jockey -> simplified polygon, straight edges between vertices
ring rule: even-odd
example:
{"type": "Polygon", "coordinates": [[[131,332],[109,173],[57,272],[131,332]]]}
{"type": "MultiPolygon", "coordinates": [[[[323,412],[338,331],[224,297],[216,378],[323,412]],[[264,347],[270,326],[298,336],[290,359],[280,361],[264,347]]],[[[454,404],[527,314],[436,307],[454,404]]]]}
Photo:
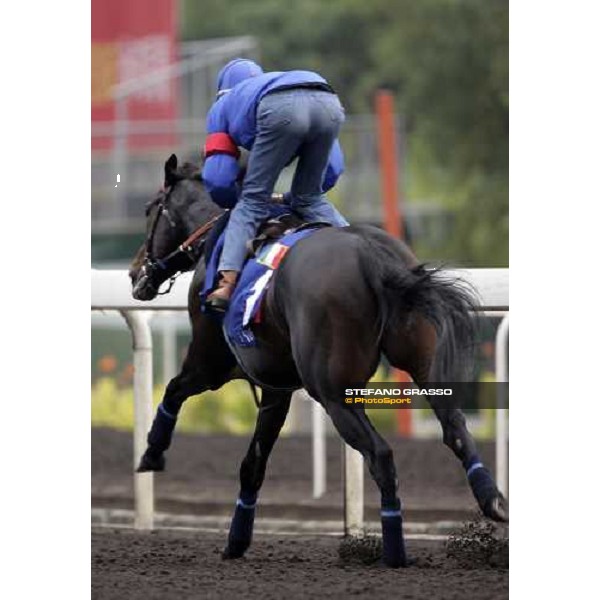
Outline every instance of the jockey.
{"type": "Polygon", "coordinates": [[[343,171],[343,155],[337,136],[344,119],[344,111],[338,98],[324,78],[311,71],[264,72],[259,65],[247,59],[234,59],[219,72],[217,99],[207,115],[207,136],[204,151],[205,157],[202,178],[214,201],[224,208],[233,208],[226,231],[224,245],[219,264],[220,279],[217,289],[206,299],[206,304],[217,311],[225,311],[246,257],[246,243],[254,237],[261,222],[269,217],[269,205],[275,184],[283,168],[298,157],[290,193],[284,194],[284,201],[305,220],[323,222],[345,227],[348,223],[325,197],[324,192],[332,188],[343,171]],[[247,168],[238,199],[239,147],[250,151],[247,168]]]}

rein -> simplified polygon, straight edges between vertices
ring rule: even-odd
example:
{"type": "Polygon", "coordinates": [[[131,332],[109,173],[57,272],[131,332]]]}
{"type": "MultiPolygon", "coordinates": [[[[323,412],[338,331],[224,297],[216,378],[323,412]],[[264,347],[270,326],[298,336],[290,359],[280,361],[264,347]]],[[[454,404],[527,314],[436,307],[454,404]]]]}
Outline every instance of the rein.
{"type": "MultiPolygon", "coordinates": [[[[163,270],[168,270],[170,262],[182,255],[186,257],[190,262],[190,267],[194,264],[196,259],[194,252],[194,244],[205,234],[210,231],[222,214],[217,215],[204,224],[200,226],[181,244],[175,250],[165,257],[161,259],[154,258],[152,248],[154,237],[160,217],[165,214],[170,226],[175,229],[176,224],[169,214],[166,203],[171,192],[172,188],[161,191],[166,195],[158,203],[156,215],[153,221],[149,235],[146,240],[146,256],[141,271],[148,277],[157,267],[163,270]]],[[[157,295],[164,295],[170,292],[176,279],[185,269],[179,264],[176,271],[169,279],[169,284],[167,289],[162,292],[157,291],[157,295]]]]}
{"type": "Polygon", "coordinates": [[[150,260],[154,260],[152,250],[152,244],[158,223],[162,215],[165,214],[171,228],[175,228],[176,224],[171,217],[166,206],[166,203],[172,190],[172,187],[168,189],[161,189],[160,192],[164,197],[158,201],[156,214],[153,221],[150,232],[146,240],[146,255],[150,260]]]}
{"type": "MultiPolygon", "coordinates": [[[[199,227],[173,252],[163,259],[153,261],[163,269],[167,269],[169,261],[181,254],[185,254],[193,266],[195,260],[193,244],[202,236],[211,230],[221,215],[217,215],[203,225],[199,227]]],[[[168,287],[165,291],[156,293],[158,295],[165,295],[170,292],[176,279],[183,272],[179,269],[174,275],[169,278],[169,283],[168,287]]]]}
{"type": "Polygon", "coordinates": [[[211,219],[206,223],[197,229],[179,246],[178,250],[189,252],[192,248],[192,244],[200,237],[205,233],[206,233],[212,228],[222,215],[223,214],[219,214],[211,219]]]}

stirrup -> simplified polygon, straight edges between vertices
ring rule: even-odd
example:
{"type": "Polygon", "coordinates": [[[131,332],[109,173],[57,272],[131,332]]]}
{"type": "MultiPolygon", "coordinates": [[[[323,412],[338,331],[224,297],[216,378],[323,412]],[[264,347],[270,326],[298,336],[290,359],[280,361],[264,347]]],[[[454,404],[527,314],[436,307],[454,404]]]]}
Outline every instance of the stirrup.
{"type": "Polygon", "coordinates": [[[217,297],[218,298],[207,298],[205,302],[205,306],[216,312],[221,313],[225,313],[230,305],[230,299],[226,299],[217,297]]]}
{"type": "Polygon", "coordinates": [[[235,283],[227,282],[222,280],[217,288],[206,298],[205,303],[206,306],[216,312],[225,313],[230,305],[230,301],[235,289],[235,283]],[[219,293],[227,293],[228,297],[222,297],[219,293]]]}

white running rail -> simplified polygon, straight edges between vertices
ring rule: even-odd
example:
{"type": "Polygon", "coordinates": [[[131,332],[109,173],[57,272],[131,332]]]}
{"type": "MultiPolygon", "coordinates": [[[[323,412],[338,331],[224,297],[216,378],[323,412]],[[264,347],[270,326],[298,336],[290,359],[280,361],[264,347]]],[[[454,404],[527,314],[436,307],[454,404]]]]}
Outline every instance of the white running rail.
{"type": "MultiPolygon", "coordinates": [[[[141,529],[153,529],[154,512],[153,473],[136,474],[135,469],[145,448],[145,439],[152,420],[152,339],[149,321],[150,311],[177,310],[186,310],[191,273],[185,274],[178,278],[170,293],[159,297],[150,302],[136,301],[131,295],[131,284],[126,270],[105,270],[91,269],[91,310],[118,311],[124,316],[132,334],[134,358],[134,398],[135,410],[133,463],[134,467],[135,527],[141,529]]],[[[472,284],[479,293],[482,311],[509,311],[509,269],[460,269],[448,272],[449,277],[458,276],[472,284]]],[[[344,466],[344,519],[346,532],[359,533],[363,531],[363,460],[360,454],[346,446],[344,466]]],[[[325,426],[316,422],[325,416],[322,412],[314,414],[313,443],[314,495],[320,495],[324,492],[325,456],[325,426]]],[[[505,494],[508,488],[507,441],[506,410],[502,409],[498,414],[497,425],[497,479],[500,488],[505,494]]],[[[508,321],[506,317],[498,331],[497,346],[497,357],[498,381],[508,380],[507,359],[508,321]]]]}

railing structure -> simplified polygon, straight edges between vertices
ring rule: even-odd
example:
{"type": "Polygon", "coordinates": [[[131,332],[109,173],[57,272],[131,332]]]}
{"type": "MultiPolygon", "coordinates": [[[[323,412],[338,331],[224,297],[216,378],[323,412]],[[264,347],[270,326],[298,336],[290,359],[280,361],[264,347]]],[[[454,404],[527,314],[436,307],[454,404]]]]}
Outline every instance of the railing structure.
{"type": "MultiPolygon", "coordinates": [[[[136,300],[131,296],[131,285],[127,272],[123,270],[91,270],[91,310],[118,311],[123,315],[132,334],[134,361],[134,447],[133,466],[135,515],[134,526],[139,529],[152,529],[154,520],[153,473],[134,473],[145,448],[145,439],[153,418],[152,393],[152,338],[150,326],[151,311],[187,310],[187,296],[192,274],[184,274],[176,282],[169,294],[158,297],[150,303],[136,300]]],[[[471,283],[478,292],[481,302],[481,310],[488,312],[508,312],[508,269],[466,269],[448,272],[449,276],[457,276],[471,283]]],[[[363,529],[363,460],[360,454],[346,446],[345,456],[344,507],[344,520],[346,533],[359,534],[363,529]]],[[[497,478],[500,489],[505,493],[508,489],[507,438],[506,409],[499,409],[497,423],[497,478]]],[[[319,490],[323,488],[325,467],[323,414],[314,413],[313,448],[314,489],[319,490]]],[[[508,379],[507,351],[508,335],[508,317],[505,317],[498,331],[497,342],[497,379],[504,382],[508,379]]]]}
{"type": "MultiPolygon", "coordinates": [[[[144,206],[162,182],[165,162],[173,150],[181,161],[199,162],[201,149],[206,136],[205,114],[198,113],[193,119],[180,119],[172,121],[140,121],[92,123],[92,139],[101,144],[114,143],[113,153],[95,152],[92,157],[92,233],[111,235],[115,233],[143,235],[145,223],[140,217],[144,211],[144,206]],[[174,136],[168,149],[152,149],[152,143],[159,136],[174,136]],[[127,150],[127,139],[148,150],[127,150]],[[120,182],[115,189],[116,174],[120,174],[120,182]],[[119,137],[114,136],[116,128],[120,131],[119,137]]],[[[376,116],[371,114],[348,114],[340,135],[340,142],[344,150],[345,174],[327,196],[351,222],[379,223],[381,219],[381,187],[377,147],[376,116]]],[[[420,240],[434,250],[443,245],[450,233],[451,210],[433,199],[423,197],[403,205],[403,215],[409,227],[409,234],[420,240]]],[[[294,170],[291,166],[283,170],[276,186],[276,192],[290,190],[294,170]]],[[[402,118],[397,115],[396,136],[402,140],[402,118]]]]}

